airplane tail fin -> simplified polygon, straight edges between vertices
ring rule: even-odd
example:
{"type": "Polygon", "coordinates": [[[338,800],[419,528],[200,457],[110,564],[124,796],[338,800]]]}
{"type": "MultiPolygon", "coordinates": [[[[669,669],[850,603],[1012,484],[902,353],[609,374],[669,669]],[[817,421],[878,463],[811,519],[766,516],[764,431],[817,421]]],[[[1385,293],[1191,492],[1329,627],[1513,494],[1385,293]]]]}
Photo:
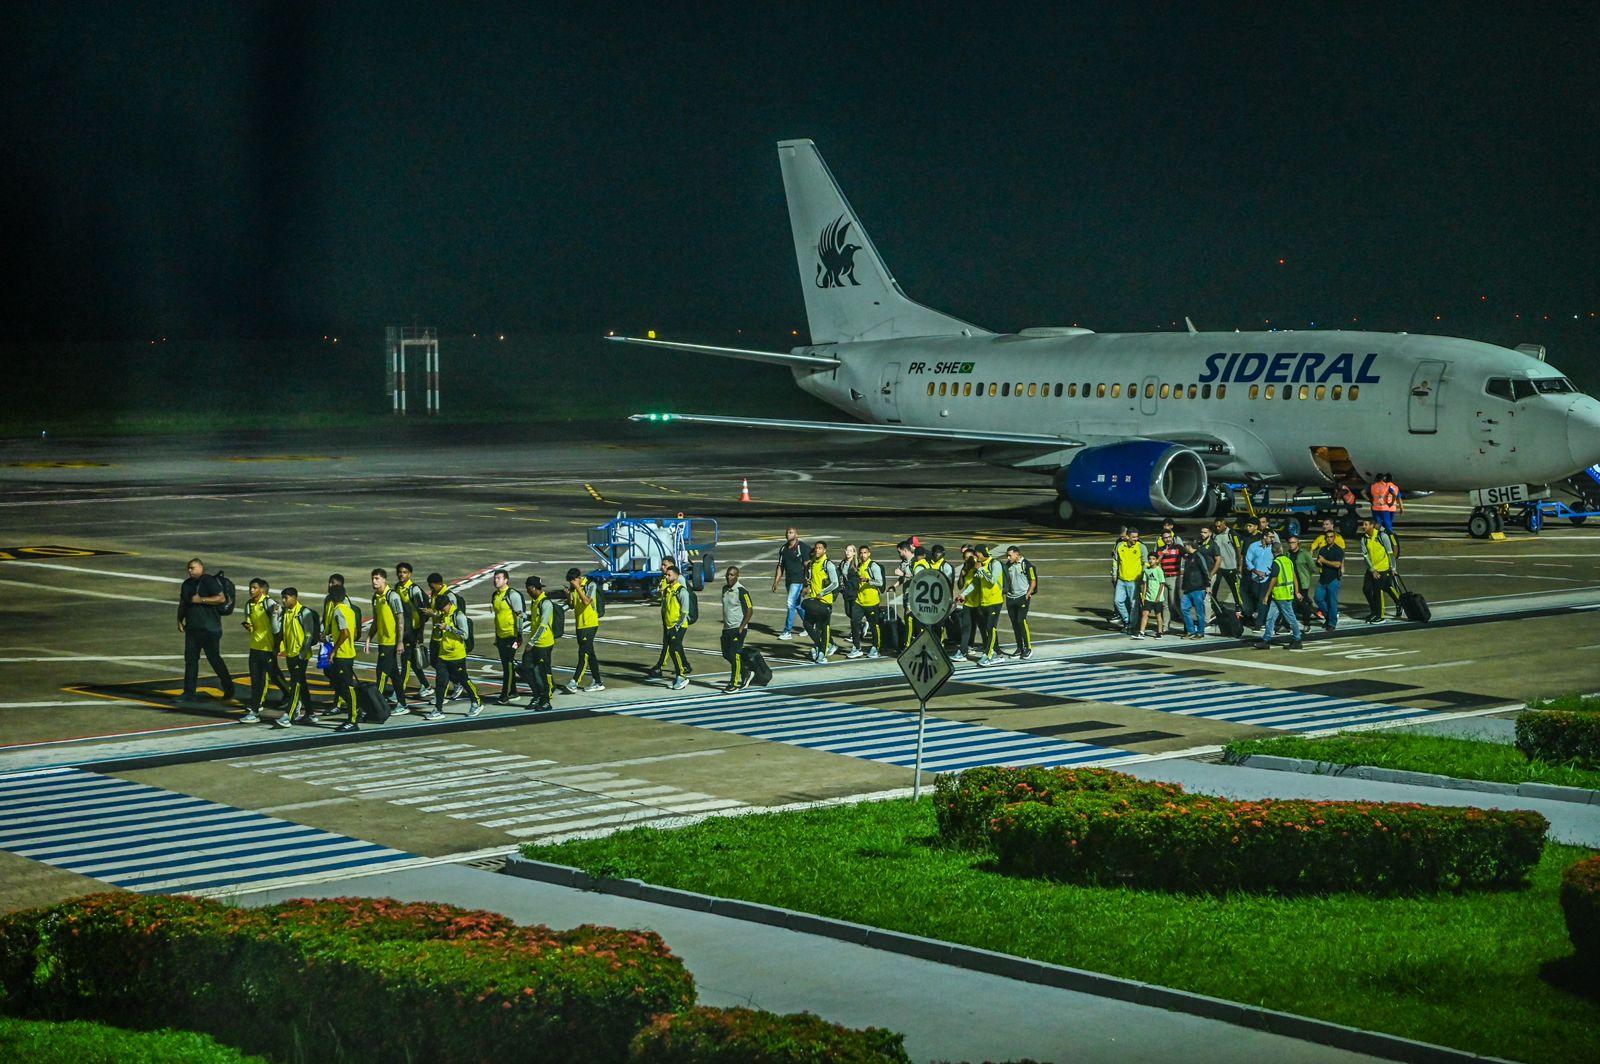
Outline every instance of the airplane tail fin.
{"type": "Polygon", "coordinates": [[[787,140],[777,144],[812,342],[816,344],[921,336],[954,335],[988,335],[987,331],[923,306],[905,295],[881,258],[811,140],[787,140]]]}

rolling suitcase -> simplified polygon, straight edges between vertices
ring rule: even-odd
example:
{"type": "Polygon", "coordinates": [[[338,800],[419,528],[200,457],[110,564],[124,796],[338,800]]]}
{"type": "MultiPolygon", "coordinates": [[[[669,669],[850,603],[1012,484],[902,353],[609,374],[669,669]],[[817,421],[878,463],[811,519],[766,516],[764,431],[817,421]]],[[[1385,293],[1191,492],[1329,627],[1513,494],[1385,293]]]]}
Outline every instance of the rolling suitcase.
{"type": "Polygon", "coordinates": [[[741,666],[748,673],[750,686],[765,687],[770,683],[773,673],[760,650],[746,645],[740,652],[741,666]]]}
{"type": "Polygon", "coordinates": [[[1232,606],[1225,608],[1212,595],[1211,602],[1220,636],[1226,638],[1239,638],[1243,632],[1243,620],[1241,612],[1236,608],[1232,606]]]}
{"type": "Polygon", "coordinates": [[[359,718],[362,722],[381,724],[386,722],[390,715],[390,707],[380,692],[378,685],[373,683],[356,683],[356,700],[359,713],[359,718]]]}
{"type": "Polygon", "coordinates": [[[1397,576],[1396,579],[1401,593],[1399,599],[1401,609],[1407,619],[1414,623],[1427,623],[1431,618],[1431,610],[1422,594],[1409,592],[1397,576]]]}

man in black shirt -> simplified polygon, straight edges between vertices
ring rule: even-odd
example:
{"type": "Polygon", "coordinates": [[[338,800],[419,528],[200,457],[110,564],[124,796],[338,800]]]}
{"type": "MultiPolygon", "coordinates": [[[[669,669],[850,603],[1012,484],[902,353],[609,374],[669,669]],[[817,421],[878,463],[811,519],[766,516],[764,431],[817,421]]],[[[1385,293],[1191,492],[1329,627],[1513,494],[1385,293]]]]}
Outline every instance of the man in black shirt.
{"type": "Polygon", "coordinates": [[[185,635],[185,671],[182,699],[187,700],[195,698],[198,676],[198,662],[202,651],[219,679],[224,700],[233,700],[234,686],[230,671],[220,653],[222,627],[219,609],[226,600],[221,582],[206,572],[202,560],[195,558],[188,562],[187,570],[188,576],[181,587],[177,616],[178,629],[185,635]]]}
{"type": "Polygon", "coordinates": [[[787,591],[785,624],[778,637],[783,640],[791,640],[796,630],[796,621],[801,612],[801,599],[806,580],[806,572],[811,556],[811,546],[800,542],[796,528],[787,528],[785,541],[778,553],[778,561],[774,571],[772,590],[777,593],[780,589],[780,580],[785,586],[787,591]]]}

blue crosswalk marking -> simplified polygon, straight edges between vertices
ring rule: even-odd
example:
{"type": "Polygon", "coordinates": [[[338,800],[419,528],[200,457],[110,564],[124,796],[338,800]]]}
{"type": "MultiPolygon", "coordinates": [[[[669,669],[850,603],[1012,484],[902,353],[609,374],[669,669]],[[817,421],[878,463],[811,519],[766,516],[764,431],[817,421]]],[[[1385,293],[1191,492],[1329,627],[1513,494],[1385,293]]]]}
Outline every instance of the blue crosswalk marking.
{"type": "Polygon", "coordinates": [[[973,683],[1033,693],[1050,694],[1259,727],[1298,732],[1308,732],[1409,719],[1431,715],[1425,709],[1242,684],[1080,662],[1059,662],[1037,667],[1009,667],[963,677],[973,683]]]}
{"type": "Polygon", "coordinates": [[[323,830],[141,784],[71,768],[0,775],[0,807],[8,811],[0,823],[0,849],[137,892],[157,894],[203,890],[380,865],[413,857],[409,854],[323,830]]]}
{"type": "MultiPolygon", "coordinates": [[[[693,726],[905,767],[914,766],[917,719],[915,715],[772,691],[676,700],[659,703],[626,705],[596,710],[693,726]]],[[[1141,756],[1129,751],[1051,738],[929,716],[925,726],[923,767],[930,771],[954,771],[984,765],[1109,765],[1141,756]]]]}

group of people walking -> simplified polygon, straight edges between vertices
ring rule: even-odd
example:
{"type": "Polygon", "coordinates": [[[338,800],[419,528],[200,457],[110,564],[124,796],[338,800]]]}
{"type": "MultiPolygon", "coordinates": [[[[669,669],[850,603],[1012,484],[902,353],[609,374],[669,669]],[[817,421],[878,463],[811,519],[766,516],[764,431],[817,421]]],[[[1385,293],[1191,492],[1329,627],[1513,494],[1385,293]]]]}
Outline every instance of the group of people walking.
{"type": "MultiPolygon", "coordinates": [[[[338,731],[354,731],[367,711],[379,717],[408,714],[415,698],[425,719],[439,719],[451,698],[466,697],[469,717],[481,712],[485,702],[466,664],[477,642],[464,597],[434,571],[419,585],[408,562],[369,571],[371,591],[357,600],[340,573],[330,575],[320,611],[303,603],[297,587],[286,587],[274,598],[265,579],[251,579],[242,602],[231,582],[195,558],[180,592],[178,624],[185,637],[184,698],[194,697],[202,655],[217,673],[224,700],[233,700],[236,686],[220,650],[224,617],[237,613],[249,640],[250,691],[243,721],[259,721],[269,683],[283,694],[275,727],[314,722],[320,708],[339,720],[338,731]],[[332,706],[314,706],[306,679],[312,665],[321,669],[333,691],[332,706]],[[358,649],[374,654],[375,683],[358,683],[354,676],[358,649]]],[[[880,562],[871,544],[846,544],[835,561],[825,540],[807,544],[789,527],[772,572],[772,592],[786,594],[781,641],[810,636],[809,660],[820,665],[839,652],[852,659],[898,654],[917,636],[917,623],[904,604],[916,574],[933,569],[948,579],[954,606],[935,634],[948,652],[989,667],[1009,655],[1001,646],[1001,612],[1010,618],[1013,658],[1033,657],[1028,614],[1040,581],[1035,567],[1015,545],[996,558],[986,544],[963,545],[956,556],[912,537],[895,544],[894,555],[880,562]]],[[[1246,627],[1259,632],[1259,646],[1270,646],[1283,623],[1296,650],[1308,625],[1337,629],[1348,545],[1330,518],[1312,540],[1280,535],[1253,515],[1239,532],[1219,518],[1188,539],[1168,518],[1153,545],[1125,527],[1111,552],[1113,606],[1119,630],[1134,639],[1158,638],[1181,626],[1182,638],[1204,639],[1210,613],[1222,634],[1236,638],[1246,627]]],[[[604,588],[577,568],[570,568],[561,587],[548,589],[537,575],[514,587],[508,570],[494,570],[491,600],[501,686],[495,704],[508,705],[524,690],[533,709],[550,708],[556,687],[553,647],[570,622],[578,651],[566,692],[605,691],[596,639],[606,607],[604,588]]],[[[699,618],[699,599],[673,561],[667,560],[656,590],[661,612],[661,653],[646,675],[682,690],[694,670],[683,645],[687,631],[699,618]]],[[[730,694],[771,678],[761,653],[747,644],[755,604],[737,566],[728,566],[720,595],[721,651],[731,670],[722,691],[730,694]]],[[[1390,600],[1399,608],[1397,540],[1375,517],[1358,523],[1368,624],[1384,621],[1390,600]]]]}
{"type": "Polygon", "coordinates": [[[772,592],[787,591],[785,623],[777,638],[791,641],[801,628],[812,641],[811,660],[820,665],[842,648],[834,642],[836,606],[848,641],[847,658],[873,658],[902,652],[916,635],[916,621],[905,607],[905,595],[919,570],[936,569],[950,582],[954,606],[938,634],[946,649],[986,667],[1001,660],[999,620],[1003,608],[1010,618],[1014,641],[1013,655],[1026,660],[1033,652],[1027,616],[1039,583],[1035,568],[1014,545],[995,558],[986,544],[962,545],[957,563],[940,543],[925,548],[916,536],[900,541],[895,548],[896,561],[878,562],[870,544],[847,544],[836,563],[825,540],[804,545],[795,528],[788,528],[773,574],[772,592]]]}
{"type": "MultiPolygon", "coordinates": [[[[1181,625],[1183,639],[1204,639],[1208,623],[1208,599],[1220,634],[1236,638],[1244,628],[1260,632],[1258,646],[1271,646],[1281,621],[1289,630],[1291,649],[1301,649],[1303,629],[1316,623],[1329,632],[1339,627],[1341,588],[1346,567],[1347,545],[1334,520],[1325,518],[1317,535],[1308,541],[1297,535],[1281,536],[1262,517],[1246,517],[1242,534],[1221,518],[1199,528],[1196,538],[1186,538],[1168,518],[1154,546],[1141,541],[1139,530],[1126,526],[1113,549],[1111,568],[1114,611],[1122,632],[1133,638],[1160,637],[1181,625]],[[1228,591],[1226,606],[1220,593],[1228,591]]],[[[1359,552],[1365,563],[1363,590],[1369,609],[1366,623],[1383,623],[1391,600],[1399,616],[1398,545],[1392,529],[1384,529],[1373,516],[1358,520],[1359,552]]]]}

